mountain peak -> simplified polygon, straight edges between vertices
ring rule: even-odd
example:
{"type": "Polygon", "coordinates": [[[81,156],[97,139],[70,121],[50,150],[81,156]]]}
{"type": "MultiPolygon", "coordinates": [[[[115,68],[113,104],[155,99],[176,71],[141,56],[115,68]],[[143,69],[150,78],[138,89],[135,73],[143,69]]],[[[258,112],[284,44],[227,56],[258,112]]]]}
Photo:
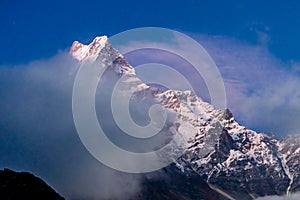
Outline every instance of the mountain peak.
{"type": "MultiPolygon", "coordinates": [[[[133,103],[141,103],[142,107],[136,106],[134,111],[140,114],[145,112],[144,107],[148,108],[152,102],[159,103],[166,108],[169,118],[162,132],[168,135],[173,135],[177,134],[180,139],[180,152],[183,148],[183,155],[175,161],[176,166],[187,176],[191,175],[190,171],[197,174],[213,188],[217,188],[216,191],[228,192],[237,199],[244,199],[251,200],[257,197],[268,195],[283,195],[291,192],[300,191],[300,166],[299,164],[300,150],[299,140],[292,139],[279,142],[272,134],[261,133],[248,129],[237,122],[229,109],[221,110],[216,109],[210,104],[204,101],[190,91],[183,91],[173,90],[161,91],[157,88],[149,86],[142,82],[135,73],[134,69],[118,51],[111,46],[106,36],[101,37],[97,37],[88,46],[75,41],[72,46],[70,52],[73,57],[79,61],[83,61],[95,62],[95,66],[104,67],[110,72],[115,72],[118,76],[111,76],[109,81],[117,82],[121,76],[121,86],[122,92],[131,91],[132,87],[138,89],[132,96],[133,103]]],[[[178,149],[171,149],[169,153],[171,157],[178,154],[178,149]]]]}
{"type": "Polygon", "coordinates": [[[70,50],[70,54],[76,59],[79,61],[83,61],[89,59],[92,61],[93,61],[97,58],[99,53],[108,41],[108,40],[107,36],[98,36],[100,37],[96,37],[89,45],[85,45],[77,41],[74,41],[72,45],[70,50]]]}

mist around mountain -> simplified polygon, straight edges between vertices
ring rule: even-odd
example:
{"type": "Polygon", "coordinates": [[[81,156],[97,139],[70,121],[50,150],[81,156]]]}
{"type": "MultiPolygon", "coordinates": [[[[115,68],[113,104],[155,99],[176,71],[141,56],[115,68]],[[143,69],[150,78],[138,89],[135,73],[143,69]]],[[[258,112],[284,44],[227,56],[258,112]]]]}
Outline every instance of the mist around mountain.
{"type": "MultiPolygon", "coordinates": [[[[122,173],[104,166],[91,156],[82,145],[77,135],[73,122],[71,107],[69,103],[72,99],[71,94],[75,74],[79,64],[62,52],[58,57],[53,59],[46,63],[32,63],[26,68],[4,69],[1,88],[10,88],[10,95],[5,94],[0,106],[4,108],[0,113],[3,119],[1,123],[2,131],[9,133],[2,136],[5,143],[1,147],[1,164],[14,169],[23,168],[22,171],[33,171],[37,175],[42,177],[66,199],[147,199],[158,198],[195,199],[199,198],[208,199],[253,199],[265,196],[279,195],[283,196],[299,191],[299,143],[297,137],[289,137],[279,141],[275,135],[267,133],[259,133],[240,125],[233,115],[229,110],[217,110],[191,92],[174,90],[160,91],[154,88],[143,85],[135,95],[133,109],[140,124],[145,124],[150,120],[141,114],[145,104],[149,106],[154,102],[162,104],[175,118],[169,119],[167,126],[164,133],[174,131],[182,136],[183,140],[184,154],[173,165],[153,174],[144,175],[122,173]]],[[[111,122],[111,116],[106,107],[100,105],[108,103],[104,97],[109,93],[109,84],[130,72],[130,78],[134,77],[133,86],[139,86],[143,83],[132,75],[132,68],[123,57],[111,48],[107,48],[115,53],[116,58],[108,61],[107,77],[101,83],[108,83],[100,88],[96,95],[98,114],[114,142],[129,150],[142,151],[155,148],[153,141],[139,149],[132,148],[128,143],[135,144],[140,140],[132,141],[122,138],[116,128],[111,122]]]]}

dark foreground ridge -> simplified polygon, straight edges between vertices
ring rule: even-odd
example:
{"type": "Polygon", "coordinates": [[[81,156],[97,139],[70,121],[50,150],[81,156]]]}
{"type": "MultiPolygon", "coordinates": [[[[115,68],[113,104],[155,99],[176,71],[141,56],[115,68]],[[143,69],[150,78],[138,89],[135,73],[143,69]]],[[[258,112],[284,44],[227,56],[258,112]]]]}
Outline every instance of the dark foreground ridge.
{"type": "Polygon", "coordinates": [[[0,199],[3,200],[22,200],[20,199],[27,200],[62,200],[64,199],[42,180],[27,172],[16,172],[9,169],[0,170],[0,199]]]}

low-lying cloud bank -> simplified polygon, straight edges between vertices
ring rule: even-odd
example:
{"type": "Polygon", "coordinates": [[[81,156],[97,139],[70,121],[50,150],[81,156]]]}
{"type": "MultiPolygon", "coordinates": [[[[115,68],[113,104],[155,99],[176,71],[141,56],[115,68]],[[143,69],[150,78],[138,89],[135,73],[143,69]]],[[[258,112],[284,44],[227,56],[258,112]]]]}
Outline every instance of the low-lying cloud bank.
{"type": "Polygon", "coordinates": [[[47,60],[36,61],[23,66],[9,67],[2,66],[0,69],[0,119],[0,168],[7,167],[15,170],[28,171],[32,172],[36,175],[41,177],[45,180],[67,199],[77,198],[104,199],[124,199],[124,197],[129,197],[138,191],[140,179],[139,175],[135,175],[123,173],[113,170],[103,165],[91,156],[86,150],[80,141],[74,126],[71,103],[72,103],[72,89],[74,80],[78,66],[68,53],[63,52],[52,58],[47,60]]]}
{"type": "Polygon", "coordinates": [[[292,194],[289,196],[268,196],[255,199],[257,200],[299,200],[300,198],[300,193],[294,193],[296,194],[292,194]]]}

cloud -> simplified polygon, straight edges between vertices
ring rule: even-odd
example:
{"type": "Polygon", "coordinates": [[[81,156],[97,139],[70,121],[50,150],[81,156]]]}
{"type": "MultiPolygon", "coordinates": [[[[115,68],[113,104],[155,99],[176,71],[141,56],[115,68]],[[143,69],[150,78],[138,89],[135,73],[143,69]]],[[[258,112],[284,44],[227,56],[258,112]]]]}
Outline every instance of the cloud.
{"type": "Polygon", "coordinates": [[[45,60],[35,61],[25,65],[12,67],[0,66],[0,119],[0,167],[8,167],[15,170],[28,171],[32,172],[45,180],[67,199],[75,198],[106,199],[123,199],[129,197],[139,191],[140,176],[136,175],[118,172],[103,165],[91,156],[86,150],[79,139],[74,126],[71,103],[72,103],[72,89],[75,75],[79,66],[70,57],[67,52],[62,52],[52,58],[45,60]]]}
{"type": "Polygon", "coordinates": [[[292,194],[289,196],[268,196],[255,199],[257,200],[296,200],[300,199],[300,193],[294,193],[296,194],[292,194]]]}
{"type": "Polygon", "coordinates": [[[290,63],[291,67],[291,68],[294,72],[299,74],[300,72],[300,62],[291,61],[290,63]]]}
{"type": "Polygon", "coordinates": [[[257,41],[262,45],[267,46],[270,42],[270,38],[268,34],[262,31],[256,30],[257,36],[258,37],[257,41]]]}
{"type": "Polygon", "coordinates": [[[274,132],[277,136],[282,137],[288,134],[300,134],[300,127],[298,123],[300,117],[300,90],[298,86],[300,83],[300,76],[292,69],[290,63],[284,63],[279,59],[272,55],[266,47],[262,45],[252,45],[238,41],[235,39],[223,37],[201,36],[196,36],[199,41],[207,50],[213,58],[218,66],[221,72],[226,85],[228,100],[228,107],[232,109],[238,120],[248,127],[259,131],[274,132]]]}
{"type": "Polygon", "coordinates": [[[252,22],[250,25],[250,31],[255,32],[257,36],[257,42],[258,44],[266,47],[270,44],[271,40],[271,39],[268,33],[270,31],[270,27],[265,25],[266,24],[256,22],[252,22]]]}
{"type": "MultiPolygon", "coordinates": [[[[199,34],[192,34],[190,35],[205,48],[218,66],[225,84],[227,96],[227,104],[234,114],[236,118],[241,124],[257,131],[266,132],[273,132],[280,138],[290,134],[300,134],[300,126],[298,122],[300,118],[300,90],[298,86],[300,83],[300,76],[297,72],[298,66],[298,62],[288,63],[284,63],[270,52],[265,44],[260,43],[256,45],[245,43],[234,38],[230,38],[223,36],[214,36],[199,34]]],[[[204,81],[188,62],[177,55],[155,50],[144,49],[127,54],[126,57],[130,63],[134,66],[149,62],[155,62],[167,65],[177,70],[186,77],[191,84],[198,95],[206,101],[210,101],[209,93],[204,81]]],[[[173,79],[172,89],[189,89],[187,88],[179,88],[182,82],[166,73],[157,73],[156,76],[162,79],[173,79]]],[[[152,44],[152,46],[159,48],[163,46],[157,44],[152,44]]],[[[140,44],[132,43],[133,47],[138,46],[143,46],[140,44]]],[[[195,51],[190,51],[191,56],[195,55],[195,51]]],[[[174,48],[175,53],[178,49],[174,48]]]]}
{"type": "MultiPolygon", "coordinates": [[[[77,197],[108,198],[119,199],[125,196],[129,196],[139,191],[141,176],[123,173],[115,171],[101,164],[88,153],[77,136],[72,116],[71,99],[73,83],[78,67],[66,52],[62,52],[50,59],[35,61],[25,65],[12,67],[0,66],[0,73],[0,158],[0,166],[20,170],[30,171],[44,179],[63,195],[67,198],[77,197]]],[[[281,136],[300,132],[299,124],[300,110],[299,73],[294,73],[299,65],[295,64],[292,71],[283,63],[269,52],[264,46],[250,45],[231,38],[217,36],[193,35],[193,37],[203,45],[213,58],[218,66],[225,82],[227,93],[228,106],[233,112],[238,120],[248,127],[261,131],[272,131],[281,136]]],[[[200,96],[209,102],[209,96],[204,81],[191,70],[186,70],[191,66],[182,59],[176,58],[170,54],[141,52],[130,58],[132,62],[136,57],[136,64],[146,58],[157,60],[168,65],[174,66],[193,82],[200,96]]],[[[174,80],[174,87],[181,87],[178,81],[174,80]]],[[[160,76],[170,78],[167,73],[160,76]]]]}

